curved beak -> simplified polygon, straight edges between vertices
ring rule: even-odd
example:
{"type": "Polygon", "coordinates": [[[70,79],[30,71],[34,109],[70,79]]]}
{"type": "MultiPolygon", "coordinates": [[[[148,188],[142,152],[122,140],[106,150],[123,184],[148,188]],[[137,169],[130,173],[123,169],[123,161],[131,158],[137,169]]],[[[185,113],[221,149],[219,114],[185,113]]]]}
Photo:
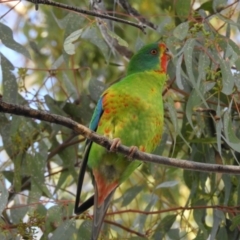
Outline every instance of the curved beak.
{"type": "Polygon", "coordinates": [[[165,52],[165,56],[166,54],[168,59],[169,60],[173,58],[173,54],[171,52],[168,48],[166,48],[165,52]]]}

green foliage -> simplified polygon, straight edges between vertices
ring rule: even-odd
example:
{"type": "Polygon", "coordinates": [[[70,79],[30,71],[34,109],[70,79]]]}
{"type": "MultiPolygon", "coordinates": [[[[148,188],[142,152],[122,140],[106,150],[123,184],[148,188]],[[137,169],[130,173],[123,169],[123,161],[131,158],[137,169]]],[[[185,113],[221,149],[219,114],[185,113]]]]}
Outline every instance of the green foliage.
{"type": "MultiPolygon", "coordinates": [[[[128,57],[143,45],[160,39],[166,42],[174,56],[168,68],[169,81],[164,92],[165,122],[165,130],[155,154],[203,163],[239,165],[240,153],[239,99],[240,51],[237,37],[240,27],[239,1],[230,4],[227,0],[167,1],[128,1],[141,14],[136,19],[120,6],[117,1],[103,0],[105,7],[102,11],[123,19],[144,24],[148,21],[153,22],[145,30],[147,34],[130,25],[67,11],[63,9],[40,5],[37,13],[32,3],[22,4],[5,15],[0,23],[1,91],[3,101],[47,111],[67,117],[87,126],[99,97],[105,88],[124,77],[128,57]]],[[[76,135],[66,127],[20,116],[0,113],[1,154],[0,159],[1,180],[0,185],[0,239],[90,239],[92,218],[90,211],[75,217],[73,210],[78,172],[84,149],[84,138],[76,135]]],[[[240,181],[238,176],[217,173],[193,172],[145,162],[116,192],[102,234],[103,239],[239,239],[240,218],[238,214],[240,199],[240,181]]],[[[83,189],[82,202],[92,194],[90,178],[87,173],[83,189]]],[[[89,1],[70,1],[66,4],[84,9],[89,9],[89,1]]],[[[9,5],[0,3],[1,13],[10,10],[9,5]]]]}

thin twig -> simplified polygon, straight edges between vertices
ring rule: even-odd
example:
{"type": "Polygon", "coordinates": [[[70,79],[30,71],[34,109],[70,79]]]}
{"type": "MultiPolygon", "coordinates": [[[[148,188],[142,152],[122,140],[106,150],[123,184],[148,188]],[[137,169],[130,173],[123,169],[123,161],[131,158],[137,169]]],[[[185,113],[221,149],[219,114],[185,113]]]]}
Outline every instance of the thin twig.
{"type": "MultiPolygon", "coordinates": [[[[7,102],[0,101],[0,112],[10,113],[13,114],[41,120],[61,125],[71,129],[75,132],[84,136],[94,142],[108,149],[109,149],[113,141],[92,131],[86,127],[68,118],[54,114],[52,114],[46,111],[41,111],[18,105],[6,103],[7,102]]],[[[240,174],[240,167],[237,166],[227,165],[211,164],[195,162],[194,161],[178,159],[163,157],[139,151],[135,151],[132,158],[142,160],[146,162],[150,162],[189,170],[204,172],[215,172],[233,174],[240,174]]],[[[116,152],[121,153],[127,156],[129,155],[130,148],[122,145],[121,145],[116,148],[116,152]]]]}
{"type": "Polygon", "coordinates": [[[151,22],[145,18],[135,9],[131,6],[127,0],[120,0],[118,1],[121,6],[125,11],[136,19],[141,23],[155,30],[157,29],[157,26],[156,26],[151,22]]]}
{"type": "MultiPolygon", "coordinates": [[[[144,28],[145,30],[145,26],[141,25],[138,24],[130,21],[115,17],[99,13],[93,12],[95,11],[86,10],[73,6],[64,4],[62,3],[55,2],[48,0],[38,0],[37,3],[39,6],[40,4],[54,6],[60,8],[70,10],[70,11],[80,13],[86,15],[102,18],[109,19],[113,21],[119,22],[133,26],[139,29],[143,32],[145,33],[144,28]]],[[[32,2],[30,3],[36,4],[36,0],[26,0],[28,2],[32,2]]]]}
{"type": "Polygon", "coordinates": [[[136,231],[127,227],[123,226],[123,225],[116,222],[111,221],[106,219],[104,219],[104,222],[118,227],[130,233],[132,233],[140,237],[146,238],[146,235],[136,231]]]}

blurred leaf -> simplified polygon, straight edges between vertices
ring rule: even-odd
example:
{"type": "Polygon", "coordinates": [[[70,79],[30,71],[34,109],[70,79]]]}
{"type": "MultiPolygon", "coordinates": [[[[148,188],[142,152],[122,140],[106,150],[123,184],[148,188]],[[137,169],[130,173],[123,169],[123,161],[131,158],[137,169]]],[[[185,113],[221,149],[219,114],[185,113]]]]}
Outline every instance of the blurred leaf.
{"type": "Polygon", "coordinates": [[[183,21],[188,18],[188,17],[190,10],[191,4],[191,0],[187,0],[181,1],[182,0],[178,0],[176,1],[175,10],[178,16],[181,20],[182,21],[183,21]]]}
{"type": "Polygon", "coordinates": [[[63,102],[58,102],[53,99],[53,98],[48,95],[45,95],[44,98],[47,105],[49,109],[52,114],[57,114],[62,116],[66,116],[65,112],[61,109],[64,107],[65,103],[63,102]]]}
{"type": "Polygon", "coordinates": [[[176,66],[176,82],[178,87],[182,90],[184,89],[182,82],[181,75],[181,71],[182,71],[181,67],[182,63],[183,55],[180,55],[180,56],[177,61],[176,66]]]}
{"type": "Polygon", "coordinates": [[[122,207],[126,206],[132,202],[136,197],[143,189],[143,186],[134,186],[132,187],[125,191],[125,192],[122,198],[123,198],[122,203],[121,207],[122,205],[122,207]]]}
{"type": "Polygon", "coordinates": [[[76,28],[78,25],[82,24],[82,23],[84,19],[85,18],[80,15],[78,15],[72,12],[70,12],[65,16],[61,19],[57,18],[57,16],[52,11],[52,16],[53,16],[56,22],[61,29],[65,29],[67,31],[73,32],[71,31],[76,28]]]}
{"type": "Polygon", "coordinates": [[[153,236],[153,239],[157,240],[162,239],[163,239],[164,235],[168,233],[168,232],[172,226],[176,219],[177,215],[169,214],[169,215],[163,218],[160,222],[156,229],[156,231],[153,236]]]}
{"type": "Polygon", "coordinates": [[[20,220],[21,221],[23,219],[26,214],[28,210],[28,206],[21,204],[17,203],[19,204],[17,204],[10,209],[11,215],[12,220],[14,224],[18,224],[20,220]]]}
{"type": "MultiPolygon", "coordinates": [[[[216,131],[217,145],[218,151],[221,155],[222,151],[222,145],[221,147],[222,141],[222,128],[223,124],[221,119],[218,119],[220,120],[216,121],[216,131]]],[[[217,111],[216,110],[217,116],[219,116],[221,115],[221,113],[220,100],[218,100],[217,111]]]]}
{"type": "Polygon", "coordinates": [[[229,175],[225,174],[223,174],[222,179],[224,183],[224,205],[228,205],[230,197],[230,196],[232,189],[232,183],[229,175]]]}
{"type": "Polygon", "coordinates": [[[62,225],[63,219],[62,208],[59,206],[56,205],[51,207],[47,210],[47,217],[45,226],[46,228],[46,233],[49,232],[51,232],[53,227],[58,228],[62,225]]]}
{"type": "Polygon", "coordinates": [[[192,128],[194,128],[193,122],[192,121],[192,117],[194,116],[192,116],[195,111],[194,110],[198,107],[200,107],[201,103],[202,103],[201,98],[197,92],[198,91],[194,90],[191,93],[191,94],[188,99],[186,107],[186,116],[192,128]]]}
{"type": "Polygon", "coordinates": [[[77,240],[88,239],[90,239],[92,230],[92,221],[88,220],[85,220],[81,225],[79,228],[77,236],[77,240]]]}
{"type": "Polygon", "coordinates": [[[73,100],[77,100],[79,96],[79,95],[76,88],[72,83],[66,74],[63,71],[62,78],[62,82],[63,86],[67,93],[69,97],[75,99],[73,100]]]}
{"type": "Polygon", "coordinates": [[[18,95],[18,87],[15,76],[14,75],[12,72],[14,70],[14,66],[12,64],[4,55],[0,54],[1,62],[2,76],[3,100],[4,101],[11,103],[17,103],[18,101],[17,97],[18,95]]]}
{"type": "Polygon", "coordinates": [[[215,13],[213,12],[212,3],[213,5],[213,0],[208,0],[210,1],[207,1],[201,4],[201,6],[196,10],[201,9],[202,9],[209,12],[211,14],[215,13]]]}
{"type": "Polygon", "coordinates": [[[107,32],[112,38],[116,39],[119,45],[122,46],[128,47],[128,43],[123,39],[115,33],[112,31],[110,31],[107,27],[107,32]]]}
{"type": "Polygon", "coordinates": [[[229,39],[228,45],[229,47],[227,48],[228,52],[226,52],[226,56],[231,56],[230,61],[231,59],[231,67],[234,63],[238,71],[240,70],[240,50],[238,45],[234,42],[232,41],[234,40],[229,39]]]}
{"type": "MultiPolygon", "coordinates": [[[[229,236],[228,235],[225,227],[220,227],[217,233],[216,239],[228,240],[229,238],[229,236]]],[[[233,237],[232,239],[234,239],[233,237]]]]}
{"type": "Polygon", "coordinates": [[[237,215],[230,220],[232,220],[232,224],[230,228],[231,231],[232,229],[232,231],[240,225],[240,215],[237,215]]]}
{"type": "Polygon", "coordinates": [[[52,195],[47,187],[46,187],[44,174],[45,172],[46,163],[47,157],[47,150],[45,145],[44,147],[44,143],[41,143],[40,148],[39,146],[40,150],[39,154],[37,151],[33,156],[28,155],[26,167],[27,167],[29,173],[30,173],[32,181],[39,189],[43,193],[50,198],[52,197],[52,195]]]}
{"type": "Polygon", "coordinates": [[[220,211],[216,209],[215,211],[214,209],[213,220],[213,226],[211,231],[209,240],[213,240],[216,239],[216,236],[222,221],[225,218],[223,213],[220,211]]]}
{"type": "Polygon", "coordinates": [[[7,26],[0,22],[0,28],[1,36],[0,38],[2,43],[7,47],[23,55],[28,58],[31,58],[29,53],[27,49],[23,46],[15,41],[13,38],[13,33],[11,29],[7,26]]]}
{"type": "Polygon", "coordinates": [[[156,189],[163,188],[170,188],[175,186],[180,183],[177,181],[166,181],[168,182],[164,182],[160,184],[156,187],[156,189]]]}
{"type": "Polygon", "coordinates": [[[193,60],[193,53],[194,47],[196,43],[195,39],[188,39],[184,46],[184,59],[188,75],[188,78],[191,83],[192,83],[194,87],[196,82],[193,72],[193,64],[192,66],[193,60]]]}
{"type": "Polygon", "coordinates": [[[223,137],[224,139],[231,148],[238,152],[240,152],[240,139],[237,138],[235,134],[231,119],[231,116],[229,116],[229,110],[227,111],[225,111],[223,118],[223,123],[224,129],[223,127],[225,137],[223,137]]]}
{"type": "Polygon", "coordinates": [[[8,199],[8,195],[9,195],[7,190],[3,184],[4,183],[0,182],[0,213],[4,212],[3,211],[7,206],[8,199]]]}
{"type": "MultiPolygon", "coordinates": [[[[199,57],[198,72],[199,73],[197,83],[198,87],[200,85],[201,81],[206,79],[206,70],[208,67],[210,63],[210,59],[209,58],[206,54],[201,52],[199,57]]],[[[208,91],[211,89],[207,89],[208,91]]]]}
{"type": "MultiPolygon", "coordinates": [[[[140,214],[139,215],[135,220],[134,223],[135,227],[137,224],[138,228],[138,231],[142,233],[143,233],[143,230],[146,223],[146,221],[149,216],[150,215],[140,214]]],[[[152,195],[148,196],[147,195],[148,203],[146,207],[143,211],[148,212],[154,207],[157,201],[159,201],[159,198],[155,195],[150,194],[152,195]]]]}
{"type": "Polygon", "coordinates": [[[204,225],[205,221],[204,220],[207,214],[206,213],[206,208],[205,210],[204,205],[206,205],[206,200],[203,199],[199,199],[192,204],[194,206],[204,206],[200,209],[194,209],[193,212],[194,219],[198,225],[201,230],[201,231],[206,232],[207,230],[205,224],[204,225]]]}
{"type": "Polygon", "coordinates": [[[79,39],[82,34],[84,29],[81,29],[77,30],[73,32],[65,39],[64,44],[64,49],[67,54],[71,55],[75,54],[76,45],[73,43],[75,43],[77,39],[79,39]]]}
{"type": "Polygon", "coordinates": [[[232,93],[234,84],[234,80],[230,65],[230,63],[219,58],[221,70],[222,76],[222,85],[223,83],[222,93],[228,95],[232,93]]]}
{"type": "Polygon", "coordinates": [[[73,237],[73,235],[76,231],[75,225],[75,221],[74,219],[70,219],[65,221],[53,232],[51,237],[49,239],[53,240],[66,239],[72,239],[73,237]]]}
{"type": "Polygon", "coordinates": [[[70,103],[66,103],[63,109],[69,116],[78,122],[84,124],[84,125],[88,125],[91,119],[94,108],[92,107],[90,98],[89,97],[89,96],[83,93],[80,98],[79,101],[78,105],[70,103]]]}
{"type": "Polygon", "coordinates": [[[60,174],[60,176],[57,182],[56,186],[54,190],[54,194],[57,193],[60,188],[63,188],[63,186],[66,182],[66,181],[71,174],[69,171],[62,171],[60,174]]]}
{"type": "Polygon", "coordinates": [[[142,48],[145,44],[145,43],[141,37],[139,35],[136,39],[135,46],[135,50],[137,51],[141,49],[139,48],[142,48]]]}
{"type": "Polygon", "coordinates": [[[184,40],[186,37],[188,33],[189,27],[189,23],[187,22],[185,22],[180,24],[174,29],[173,34],[174,36],[180,40],[184,40]]]}
{"type": "Polygon", "coordinates": [[[175,229],[170,229],[167,234],[168,235],[170,239],[180,239],[181,238],[180,235],[180,229],[178,228],[173,228],[175,229]]]}
{"type": "Polygon", "coordinates": [[[219,12],[224,9],[225,5],[227,4],[227,0],[213,0],[213,7],[214,11],[219,12]]]}
{"type": "Polygon", "coordinates": [[[106,85],[102,82],[96,79],[91,79],[90,83],[89,81],[89,85],[88,87],[91,98],[96,102],[98,101],[101,95],[106,88],[106,85]]]}

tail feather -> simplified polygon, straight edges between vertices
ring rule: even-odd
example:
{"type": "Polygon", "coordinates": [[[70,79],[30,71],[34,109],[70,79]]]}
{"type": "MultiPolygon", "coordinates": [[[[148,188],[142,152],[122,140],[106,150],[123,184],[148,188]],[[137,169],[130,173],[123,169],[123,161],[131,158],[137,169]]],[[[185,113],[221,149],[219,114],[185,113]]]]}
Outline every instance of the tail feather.
{"type": "Polygon", "coordinates": [[[115,191],[115,189],[108,195],[101,206],[98,206],[98,196],[96,186],[95,188],[94,205],[94,216],[92,228],[92,235],[91,240],[97,240],[100,233],[104,218],[110,203],[112,197],[115,191]]]}

